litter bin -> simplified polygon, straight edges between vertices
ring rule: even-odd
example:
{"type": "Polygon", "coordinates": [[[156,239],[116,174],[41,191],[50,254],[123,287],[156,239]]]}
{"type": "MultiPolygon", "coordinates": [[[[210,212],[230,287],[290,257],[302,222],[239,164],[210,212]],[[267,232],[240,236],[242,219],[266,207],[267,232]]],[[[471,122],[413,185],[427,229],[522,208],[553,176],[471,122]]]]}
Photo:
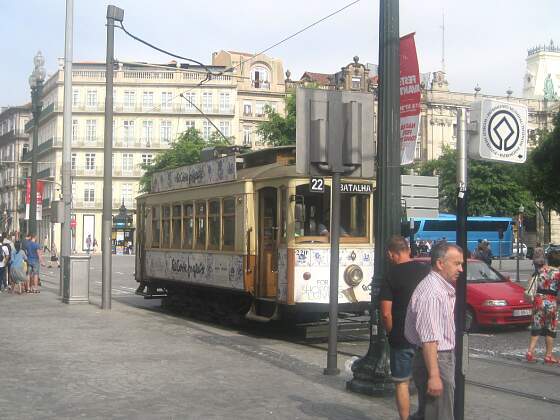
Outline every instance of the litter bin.
{"type": "Polygon", "coordinates": [[[89,287],[90,255],[72,255],[69,257],[70,263],[70,274],[69,279],[65,279],[63,286],[62,301],[65,303],[89,303],[89,287]]]}

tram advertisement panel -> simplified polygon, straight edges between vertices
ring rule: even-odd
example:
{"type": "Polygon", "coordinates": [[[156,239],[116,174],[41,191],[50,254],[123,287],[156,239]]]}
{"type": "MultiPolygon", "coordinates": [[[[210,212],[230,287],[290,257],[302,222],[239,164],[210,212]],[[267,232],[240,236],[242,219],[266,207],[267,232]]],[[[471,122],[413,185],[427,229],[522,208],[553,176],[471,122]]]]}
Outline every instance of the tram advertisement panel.
{"type": "Polygon", "coordinates": [[[191,252],[193,253],[166,251],[147,251],[146,256],[146,272],[149,277],[169,279],[212,286],[240,289],[244,290],[243,273],[243,257],[240,255],[229,255],[191,252]]]}
{"type": "MultiPolygon", "coordinates": [[[[330,271],[330,249],[295,249],[294,276],[294,302],[299,303],[329,303],[330,271]]],[[[340,250],[339,287],[338,303],[350,303],[370,301],[371,280],[373,276],[374,249],[356,249],[348,248],[340,250]],[[362,273],[362,280],[357,284],[352,286],[344,279],[349,267],[354,269],[358,266],[362,273]]]]}

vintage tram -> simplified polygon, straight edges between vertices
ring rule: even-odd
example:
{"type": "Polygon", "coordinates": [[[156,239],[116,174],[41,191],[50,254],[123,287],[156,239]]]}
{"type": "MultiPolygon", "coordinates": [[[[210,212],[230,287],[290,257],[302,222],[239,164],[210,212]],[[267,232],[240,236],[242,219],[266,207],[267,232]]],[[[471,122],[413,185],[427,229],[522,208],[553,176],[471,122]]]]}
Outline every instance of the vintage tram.
{"type": "MultiPolygon", "coordinates": [[[[328,313],[329,292],[330,220],[330,178],[324,178],[324,193],[312,192],[310,179],[297,175],[295,168],[296,149],[290,145],[246,153],[217,154],[214,150],[213,158],[193,165],[156,173],[152,179],[151,192],[138,197],[136,279],[140,284],[138,291],[147,297],[160,296],[182,300],[196,300],[204,306],[218,306],[261,321],[303,315],[328,313]]],[[[374,181],[343,179],[342,185],[339,291],[339,309],[346,312],[361,312],[369,305],[374,258],[372,219],[374,181]]]]}

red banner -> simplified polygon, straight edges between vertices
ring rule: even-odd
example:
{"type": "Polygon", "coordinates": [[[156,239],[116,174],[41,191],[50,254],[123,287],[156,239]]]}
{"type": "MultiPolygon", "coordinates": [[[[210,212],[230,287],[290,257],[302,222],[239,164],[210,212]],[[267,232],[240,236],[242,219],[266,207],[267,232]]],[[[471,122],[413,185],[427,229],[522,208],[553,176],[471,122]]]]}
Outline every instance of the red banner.
{"type": "Polygon", "coordinates": [[[419,127],[420,107],[421,98],[419,68],[413,32],[400,38],[400,130],[401,152],[401,165],[412,163],[414,161],[415,151],[419,127]]]}
{"type": "MultiPolygon", "coordinates": [[[[42,220],[42,208],[44,188],[44,181],[37,181],[37,192],[36,197],[37,205],[36,220],[42,220]]],[[[26,178],[26,194],[25,199],[26,207],[25,216],[25,220],[29,220],[31,196],[31,182],[30,178],[26,178]]]]}

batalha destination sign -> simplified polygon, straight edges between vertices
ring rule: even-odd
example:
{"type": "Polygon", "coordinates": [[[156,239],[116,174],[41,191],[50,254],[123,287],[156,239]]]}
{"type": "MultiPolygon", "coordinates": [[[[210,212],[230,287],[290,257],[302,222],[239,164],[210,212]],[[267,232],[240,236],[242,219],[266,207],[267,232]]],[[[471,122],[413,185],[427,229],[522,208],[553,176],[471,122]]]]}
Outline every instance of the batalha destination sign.
{"type": "Polygon", "coordinates": [[[152,192],[160,192],[196,186],[200,186],[236,180],[236,163],[235,156],[227,156],[222,158],[155,173],[152,177],[152,181],[151,188],[152,192]]]}

